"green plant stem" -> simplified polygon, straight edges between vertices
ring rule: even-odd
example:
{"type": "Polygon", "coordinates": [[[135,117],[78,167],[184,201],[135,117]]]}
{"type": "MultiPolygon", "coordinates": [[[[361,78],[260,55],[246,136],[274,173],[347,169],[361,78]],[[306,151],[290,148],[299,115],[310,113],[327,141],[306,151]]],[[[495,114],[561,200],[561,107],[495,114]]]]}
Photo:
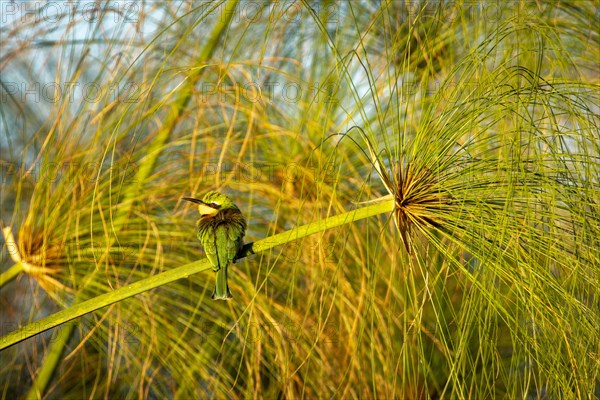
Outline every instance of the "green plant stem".
{"type": "MultiPolygon", "coordinates": [[[[0,338],[0,350],[1,350],[55,327],[82,316],[123,300],[180,279],[188,277],[193,274],[211,269],[210,263],[206,258],[147,278],[72,306],[8,334],[0,338]]],[[[394,206],[393,199],[367,206],[305,225],[252,243],[246,244],[240,253],[240,258],[268,250],[280,245],[320,232],[352,222],[392,211],[394,206]]]]}
{"type": "Polygon", "coordinates": [[[27,400],[35,400],[43,398],[42,394],[44,393],[46,388],[51,380],[57,365],[59,365],[66,345],[75,329],[76,325],[75,321],[69,321],[63,326],[61,328],[57,336],[57,339],[51,347],[46,355],[43,363],[26,397],[27,400]]]}
{"type": "Polygon", "coordinates": [[[24,268],[23,263],[19,262],[17,263],[16,263],[7,270],[1,273],[0,276],[0,288],[17,277],[23,270],[24,272],[24,268]]]}
{"type": "MultiPolygon", "coordinates": [[[[123,226],[126,219],[129,215],[135,200],[148,177],[152,174],[157,160],[183,113],[187,107],[192,96],[194,86],[201,75],[203,68],[198,68],[189,79],[188,83],[170,109],[166,120],[146,151],[147,156],[143,161],[135,176],[134,183],[126,191],[122,202],[124,206],[115,217],[114,226],[123,226]]],[[[61,356],[73,332],[72,324],[68,324],[58,335],[65,340],[60,340],[53,343],[45,359],[29,393],[27,398],[38,398],[43,394],[55,370],[60,363],[61,356]]],[[[219,42],[229,25],[239,0],[228,0],[225,6],[224,18],[218,18],[216,23],[198,58],[199,62],[206,62],[213,54],[219,42]]]]}

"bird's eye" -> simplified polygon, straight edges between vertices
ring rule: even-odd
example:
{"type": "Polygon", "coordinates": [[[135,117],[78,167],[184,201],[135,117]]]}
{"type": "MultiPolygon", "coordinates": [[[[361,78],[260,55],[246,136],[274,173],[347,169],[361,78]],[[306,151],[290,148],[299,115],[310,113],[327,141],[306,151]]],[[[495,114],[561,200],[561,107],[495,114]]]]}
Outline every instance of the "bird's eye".
{"type": "Polygon", "coordinates": [[[210,206],[215,208],[219,207],[219,204],[214,202],[213,202],[209,204],[211,205],[210,206]]]}

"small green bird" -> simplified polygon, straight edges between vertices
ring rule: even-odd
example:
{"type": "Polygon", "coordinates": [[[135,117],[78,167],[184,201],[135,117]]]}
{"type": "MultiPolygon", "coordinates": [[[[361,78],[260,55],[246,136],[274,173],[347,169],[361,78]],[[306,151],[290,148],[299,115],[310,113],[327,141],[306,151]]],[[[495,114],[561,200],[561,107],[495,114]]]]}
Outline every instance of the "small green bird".
{"type": "Polygon", "coordinates": [[[213,269],[216,273],[216,283],[212,298],[226,300],[232,298],[227,281],[227,270],[230,263],[235,261],[237,253],[242,248],[246,227],[246,221],[239,208],[226,196],[217,192],[211,191],[206,194],[202,200],[185,197],[181,199],[198,204],[198,210],[201,216],[197,223],[197,236],[202,244],[213,269]]]}

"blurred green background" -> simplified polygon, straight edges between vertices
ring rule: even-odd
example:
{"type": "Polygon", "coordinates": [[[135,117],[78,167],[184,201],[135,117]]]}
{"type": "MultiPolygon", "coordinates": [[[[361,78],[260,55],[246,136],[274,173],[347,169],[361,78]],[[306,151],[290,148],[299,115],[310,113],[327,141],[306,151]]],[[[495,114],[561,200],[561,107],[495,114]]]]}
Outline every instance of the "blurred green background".
{"type": "Polygon", "coordinates": [[[329,218],[392,194],[396,211],[353,222],[239,260],[228,273],[234,301],[212,302],[213,273],[200,273],[153,289],[27,339],[0,352],[0,392],[3,398],[447,398],[600,398],[600,157],[600,2],[400,1],[230,1],[224,2],[103,1],[97,2],[0,2],[0,135],[2,248],[0,290],[2,336],[76,304],[205,257],[195,235],[196,210],[179,199],[217,189],[233,198],[248,220],[247,243],[329,218]]]}

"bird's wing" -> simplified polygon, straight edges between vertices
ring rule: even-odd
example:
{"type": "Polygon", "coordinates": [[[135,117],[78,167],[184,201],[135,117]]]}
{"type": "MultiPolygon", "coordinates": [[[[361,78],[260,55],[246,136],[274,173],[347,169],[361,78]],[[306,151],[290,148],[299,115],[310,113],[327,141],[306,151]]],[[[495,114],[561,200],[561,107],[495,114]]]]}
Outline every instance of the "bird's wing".
{"type": "Polygon", "coordinates": [[[232,227],[228,224],[220,224],[216,229],[217,244],[218,243],[223,245],[218,249],[224,253],[219,254],[219,258],[222,264],[228,264],[234,260],[238,250],[237,237],[238,235],[232,227]]]}
{"type": "Polygon", "coordinates": [[[220,269],[220,265],[218,255],[218,249],[214,237],[210,237],[204,244],[204,248],[206,255],[210,262],[215,272],[220,269]]]}
{"type": "Polygon", "coordinates": [[[235,248],[235,253],[233,256],[232,260],[234,260],[237,255],[237,253],[241,248],[243,244],[243,238],[245,231],[245,224],[241,224],[240,226],[239,224],[239,229],[230,229],[228,233],[229,234],[229,238],[235,248]]]}
{"type": "Polygon", "coordinates": [[[205,231],[198,230],[198,236],[203,246],[206,255],[210,262],[212,266],[213,271],[217,272],[220,268],[217,247],[216,236],[205,231]]]}
{"type": "Polygon", "coordinates": [[[228,232],[228,236],[230,241],[235,242],[237,243],[243,236],[243,230],[240,228],[236,229],[229,229],[228,232]]]}

